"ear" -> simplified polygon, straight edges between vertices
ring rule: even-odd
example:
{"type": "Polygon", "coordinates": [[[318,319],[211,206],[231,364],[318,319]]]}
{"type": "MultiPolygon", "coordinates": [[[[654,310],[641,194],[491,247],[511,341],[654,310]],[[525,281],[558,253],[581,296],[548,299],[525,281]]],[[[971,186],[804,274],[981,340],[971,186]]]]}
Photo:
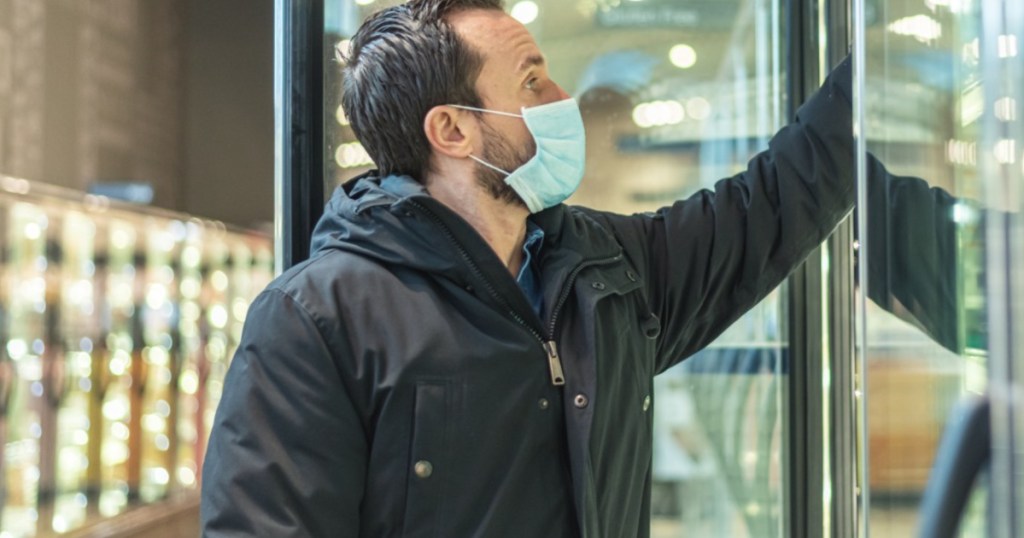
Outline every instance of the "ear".
{"type": "Polygon", "coordinates": [[[441,155],[461,159],[468,158],[473,152],[473,141],[478,138],[479,127],[472,113],[443,105],[432,108],[425,117],[423,128],[432,149],[441,155]]]}

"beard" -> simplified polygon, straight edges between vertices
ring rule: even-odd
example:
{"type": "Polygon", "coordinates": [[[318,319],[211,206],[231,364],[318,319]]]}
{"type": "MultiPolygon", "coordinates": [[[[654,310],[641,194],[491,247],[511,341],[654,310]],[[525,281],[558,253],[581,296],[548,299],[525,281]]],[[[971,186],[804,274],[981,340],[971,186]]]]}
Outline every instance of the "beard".
{"type": "MultiPolygon", "coordinates": [[[[512,172],[522,166],[534,156],[537,150],[535,141],[531,138],[528,146],[521,152],[516,152],[510,143],[495,130],[484,123],[482,127],[484,138],[483,160],[505,171],[512,172]]],[[[506,175],[476,162],[476,181],[483,188],[495,199],[511,205],[516,205],[526,208],[526,204],[516,192],[505,181],[506,175]]]]}

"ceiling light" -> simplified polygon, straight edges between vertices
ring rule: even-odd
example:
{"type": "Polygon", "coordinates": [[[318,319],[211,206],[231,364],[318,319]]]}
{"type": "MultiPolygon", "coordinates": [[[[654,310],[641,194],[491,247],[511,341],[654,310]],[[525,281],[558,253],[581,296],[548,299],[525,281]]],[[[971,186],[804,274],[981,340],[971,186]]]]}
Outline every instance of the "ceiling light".
{"type": "Polygon", "coordinates": [[[899,19],[891,23],[888,27],[889,31],[898,35],[913,37],[919,41],[924,42],[930,42],[942,36],[942,28],[940,23],[936,20],[926,15],[917,15],[899,19]]]}
{"type": "Polygon", "coordinates": [[[947,142],[947,161],[953,164],[964,165],[976,165],[977,161],[977,143],[952,139],[947,142]]]}
{"type": "Polygon", "coordinates": [[[673,65],[682,69],[686,69],[695,65],[697,61],[697,54],[694,48],[686,44],[679,44],[671,48],[669,54],[670,60],[673,65]]]}
{"type": "Polygon", "coordinates": [[[1017,40],[1015,35],[1010,34],[1006,35],[1000,35],[997,42],[999,57],[1002,58],[1009,58],[1016,57],[1018,53],[1017,40]]]}
{"type": "Polygon", "coordinates": [[[336,43],[334,51],[335,53],[335,61],[342,64],[346,63],[350,56],[351,52],[351,41],[348,39],[343,39],[336,43]]]}
{"type": "Polygon", "coordinates": [[[634,109],[632,115],[635,124],[642,128],[647,128],[659,126],[673,125],[681,123],[685,118],[685,111],[683,105],[676,101],[654,101],[637,105],[634,109]]]}
{"type": "Polygon", "coordinates": [[[700,97],[694,97],[687,100],[686,105],[686,110],[689,116],[697,120],[705,120],[711,115],[711,106],[707,99],[700,97]]]}
{"type": "Polygon", "coordinates": [[[340,145],[335,152],[335,161],[341,168],[345,169],[372,166],[373,162],[364,147],[358,142],[353,142],[340,145]]]}
{"type": "Polygon", "coordinates": [[[969,12],[971,5],[971,0],[925,0],[924,3],[932,12],[936,12],[938,7],[943,7],[947,9],[952,13],[964,13],[969,12]]]}
{"type": "Polygon", "coordinates": [[[995,145],[994,151],[996,160],[999,164],[1013,164],[1016,158],[1015,139],[1003,139],[998,141],[995,145]]]}
{"type": "Polygon", "coordinates": [[[515,4],[510,11],[511,16],[523,24],[529,24],[535,20],[536,20],[539,14],[539,8],[536,2],[529,0],[523,0],[515,4]]]}
{"type": "Polygon", "coordinates": [[[1010,97],[1003,97],[995,101],[995,116],[999,121],[1010,122],[1016,120],[1016,101],[1010,97]]]}

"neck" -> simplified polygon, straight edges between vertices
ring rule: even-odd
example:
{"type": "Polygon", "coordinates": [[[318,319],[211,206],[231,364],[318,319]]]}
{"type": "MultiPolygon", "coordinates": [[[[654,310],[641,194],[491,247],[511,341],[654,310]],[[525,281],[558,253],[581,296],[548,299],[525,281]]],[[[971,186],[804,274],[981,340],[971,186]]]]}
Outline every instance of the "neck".
{"type": "Polygon", "coordinates": [[[470,170],[463,174],[439,174],[428,176],[426,184],[431,195],[465,219],[484,239],[513,275],[517,275],[523,260],[522,251],[527,228],[526,219],[529,214],[527,208],[497,200],[478,185],[470,170]]]}

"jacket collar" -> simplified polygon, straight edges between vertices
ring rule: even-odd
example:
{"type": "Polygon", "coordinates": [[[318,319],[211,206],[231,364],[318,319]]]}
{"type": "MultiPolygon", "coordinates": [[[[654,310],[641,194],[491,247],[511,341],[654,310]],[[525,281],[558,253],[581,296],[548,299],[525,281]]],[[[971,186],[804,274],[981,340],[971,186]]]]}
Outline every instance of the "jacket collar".
{"type": "MultiPolygon", "coordinates": [[[[494,275],[508,271],[484,239],[460,216],[430,195],[420,183],[411,177],[396,175],[381,177],[372,172],[347,182],[336,190],[314,232],[312,249],[314,254],[333,249],[351,251],[387,264],[405,266],[424,271],[442,274],[466,284],[471,279],[463,255],[469,255],[484,275],[498,282],[504,280],[494,275]]],[[[579,209],[561,204],[530,216],[530,220],[545,232],[539,263],[545,287],[558,284],[577,266],[618,256],[622,248],[607,230],[579,209]]]]}

